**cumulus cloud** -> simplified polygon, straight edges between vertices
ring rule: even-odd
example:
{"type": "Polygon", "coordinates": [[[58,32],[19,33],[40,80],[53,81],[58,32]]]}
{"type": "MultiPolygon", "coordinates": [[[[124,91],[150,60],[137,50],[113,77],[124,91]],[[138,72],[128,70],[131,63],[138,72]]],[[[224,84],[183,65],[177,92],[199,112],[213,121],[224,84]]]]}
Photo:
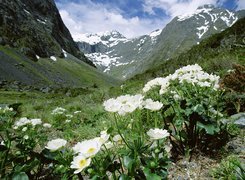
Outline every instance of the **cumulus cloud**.
{"type": "Polygon", "coordinates": [[[149,13],[151,14],[155,14],[155,10],[156,8],[161,9],[164,11],[172,18],[179,15],[190,14],[194,12],[199,6],[207,4],[219,5],[225,1],[223,0],[144,0],[144,10],[149,13]]]}
{"type": "MultiPolygon", "coordinates": [[[[125,36],[129,38],[147,34],[157,29],[162,29],[173,17],[180,15],[191,14],[200,6],[206,4],[212,4],[216,6],[221,6],[230,0],[115,0],[111,1],[107,0],[103,1],[104,3],[100,0],[56,0],[61,15],[64,22],[70,31],[75,40],[79,39],[81,34],[102,32],[106,31],[117,30],[125,36]],[[130,6],[128,10],[119,7],[124,7],[126,6],[130,6]],[[130,5],[140,3],[137,7],[130,5]],[[159,16],[159,9],[161,13],[159,16]]],[[[238,9],[245,9],[245,0],[235,0],[238,9]]]]}
{"type": "Polygon", "coordinates": [[[245,1],[243,0],[237,0],[236,5],[237,3],[237,8],[238,10],[245,9],[245,1]]]}
{"type": "Polygon", "coordinates": [[[117,30],[125,36],[130,38],[149,33],[154,30],[159,28],[163,28],[168,20],[160,19],[140,18],[137,16],[126,18],[123,16],[121,10],[115,7],[111,7],[107,4],[103,4],[95,3],[90,0],[85,0],[81,3],[77,3],[66,1],[61,3],[57,3],[61,16],[64,22],[70,31],[74,39],[79,39],[80,35],[86,33],[94,33],[113,30],[117,30]]]}

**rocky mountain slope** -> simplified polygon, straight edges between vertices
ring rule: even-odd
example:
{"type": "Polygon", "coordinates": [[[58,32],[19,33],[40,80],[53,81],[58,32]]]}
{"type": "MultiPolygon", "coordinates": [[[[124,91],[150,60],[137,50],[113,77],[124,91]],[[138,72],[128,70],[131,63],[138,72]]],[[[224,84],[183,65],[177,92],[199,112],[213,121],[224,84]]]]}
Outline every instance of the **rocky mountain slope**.
{"type": "Polygon", "coordinates": [[[216,8],[211,5],[205,5],[198,8],[194,14],[179,16],[173,19],[163,30],[163,31],[159,37],[158,43],[151,57],[151,61],[148,61],[151,65],[154,64],[155,66],[170,58],[177,57],[181,53],[189,49],[194,45],[199,44],[202,40],[207,38],[214,34],[219,33],[230,27],[239,19],[245,16],[245,10],[241,11],[233,12],[226,9],[216,8]]]}
{"type": "Polygon", "coordinates": [[[233,25],[238,19],[245,16],[245,11],[232,12],[226,9],[216,8],[211,5],[205,5],[200,7],[192,14],[175,17],[163,30],[158,30],[151,33],[151,34],[132,39],[128,39],[124,37],[120,33],[115,31],[104,34],[102,33],[90,35],[85,35],[79,40],[78,44],[81,51],[85,52],[86,56],[96,64],[96,66],[105,72],[121,79],[126,79],[131,77],[163,62],[169,59],[177,56],[181,53],[189,49],[194,45],[198,44],[204,39],[216,33],[218,33],[233,25]]]}
{"type": "Polygon", "coordinates": [[[79,47],[82,52],[84,52],[87,57],[100,69],[104,72],[109,74],[116,75],[118,78],[125,79],[129,76],[127,75],[134,73],[135,64],[139,63],[150,55],[157,41],[156,41],[162,30],[157,30],[148,35],[146,35],[131,39],[128,39],[118,32],[114,30],[115,31],[93,34],[86,34],[81,36],[77,41],[79,47]]]}
{"type": "Polygon", "coordinates": [[[69,31],[64,24],[62,20],[58,10],[55,4],[54,0],[15,0],[11,1],[7,0],[2,0],[0,4],[0,45],[8,45],[12,47],[17,48],[24,54],[33,60],[37,60],[37,57],[44,57],[42,58],[53,56],[60,57],[64,57],[63,50],[71,54],[87,63],[92,64],[90,61],[88,61],[80,51],[77,45],[73,40],[69,31]]]}
{"type": "Polygon", "coordinates": [[[100,85],[108,86],[118,82],[117,81],[97,70],[91,61],[89,61],[79,49],[77,45],[73,40],[69,31],[64,24],[57,8],[53,0],[15,0],[11,1],[7,0],[1,0],[0,7],[0,86],[14,83],[35,86],[55,86],[72,87],[100,85]]]}
{"type": "Polygon", "coordinates": [[[143,81],[147,81],[150,79],[161,76],[167,75],[174,72],[177,69],[183,66],[196,63],[202,66],[204,70],[211,73],[214,72],[221,75],[227,74],[232,68],[233,64],[238,64],[245,65],[245,58],[244,54],[245,44],[245,17],[240,19],[230,27],[223,31],[219,33],[215,34],[200,42],[199,44],[195,45],[189,50],[182,53],[178,56],[170,59],[168,61],[164,61],[156,67],[151,68],[142,74],[137,75],[131,79],[135,84],[136,80],[143,81]]]}

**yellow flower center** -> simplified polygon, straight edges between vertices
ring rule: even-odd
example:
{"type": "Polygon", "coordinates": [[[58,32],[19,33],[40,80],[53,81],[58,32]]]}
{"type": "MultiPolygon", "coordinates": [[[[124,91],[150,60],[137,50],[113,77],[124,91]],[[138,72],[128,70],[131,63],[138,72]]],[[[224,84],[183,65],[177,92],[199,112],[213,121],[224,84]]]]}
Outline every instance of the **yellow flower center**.
{"type": "Polygon", "coordinates": [[[79,165],[80,167],[84,167],[86,164],[86,159],[82,159],[81,161],[80,159],[79,165]]]}
{"type": "Polygon", "coordinates": [[[90,154],[95,152],[95,148],[90,148],[90,150],[89,148],[87,152],[90,153],[90,154]]]}

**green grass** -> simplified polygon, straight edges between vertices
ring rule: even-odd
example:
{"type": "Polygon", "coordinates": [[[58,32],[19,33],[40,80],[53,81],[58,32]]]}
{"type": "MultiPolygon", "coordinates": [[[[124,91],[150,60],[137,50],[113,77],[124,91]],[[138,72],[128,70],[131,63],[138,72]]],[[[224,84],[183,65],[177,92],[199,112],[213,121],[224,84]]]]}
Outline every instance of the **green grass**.
{"type": "Polygon", "coordinates": [[[109,123],[110,119],[108,115],[104,110],[102,105],[104,100],[109,97],[104,94],[107,94],[107,90],[89,89],[90,90],[85,90],[75,97],[68,97],[61,93],[59,94],[45,94],[38,92],[26,92],[4,91],[0,91],[0,104],[6,104],[21,103],[21,106],[19,107],[20,113],[17,118],[23,117],[34,118],[41,118],[43,122],[50,123],[52,124],[54,129],[49,137],[56,137],[65,138],[69,140],[76,141],[91,137],[95,137],[99,132],[105,128],[107,123],[109,123]],[[73,114],[74,116],[71,122],[66,124],[65,120],[70,118],[63,117],[62,121],[56,122],[57,118],[50,113],[57,107],[61,107],[67,110],[65,114],[73,114]],[[75,115],[73,113],[76,111],[82,111],[75,115]]]}
{"type": "Polygon", "coordinates": [[[0,51],[9,57],[5,59],[1,57],[2,64],[7,64],[11,67],[2,74],[0,70],[0,75],[4,80],[6,76],[11,78],[6,78],[6,81],[10,79],[19,81],[25,84],[30,84],[36,86],[46,86],[53,85],[51,86],[72,87],[90,87],[96,85],[96,86],[105,87],[112,86],[120,84],[120,81],[109,76],[103,73],[71,55],[66,58],[57,58],[56,62],[48,58],[41,58],[36,62],[33,61],[22,55],[14,49],[6,46],[0,46],[0,51]],[[32,79],[36,83],[27,82],[23,82],[23,78],[27,75],[29,77],[33,77],[32,79]],[[17,64],[22,64],[21,68],[15,65],[17,64]],[[15,72],[22,72],[18,74],[15,72]],[[23,75],[19,75],[22,73],[23,75]]]}

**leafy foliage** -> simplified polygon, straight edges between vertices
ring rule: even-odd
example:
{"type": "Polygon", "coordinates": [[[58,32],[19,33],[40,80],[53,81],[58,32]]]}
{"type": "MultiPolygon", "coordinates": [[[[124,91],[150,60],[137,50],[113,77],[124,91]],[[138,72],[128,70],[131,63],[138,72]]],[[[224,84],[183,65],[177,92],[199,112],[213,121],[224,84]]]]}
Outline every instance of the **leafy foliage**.
{"type": "Polygon", "coordinates": [[[229,156],[221,161],[221,162],[218,167],[213,169],[211,172],[212,176],[215,178],[219,179],[236,180],[241,180],[245,178],[245,171],[244,166],[241,162],[238,157],[233,155],[234,156],[229,156]]]}

